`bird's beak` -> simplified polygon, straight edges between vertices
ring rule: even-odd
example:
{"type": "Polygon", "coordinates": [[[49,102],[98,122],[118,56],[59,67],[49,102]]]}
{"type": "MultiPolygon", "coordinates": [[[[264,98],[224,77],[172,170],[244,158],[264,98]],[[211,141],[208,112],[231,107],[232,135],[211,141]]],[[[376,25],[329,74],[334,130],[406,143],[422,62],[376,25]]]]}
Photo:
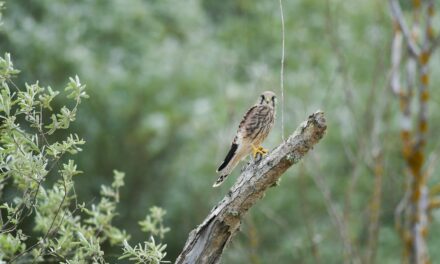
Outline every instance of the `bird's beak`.
{"type": "Polygon", "coordinates": [[[270,102],[269,100],[265,100],[265,101],[268,105],[270,102]]]}

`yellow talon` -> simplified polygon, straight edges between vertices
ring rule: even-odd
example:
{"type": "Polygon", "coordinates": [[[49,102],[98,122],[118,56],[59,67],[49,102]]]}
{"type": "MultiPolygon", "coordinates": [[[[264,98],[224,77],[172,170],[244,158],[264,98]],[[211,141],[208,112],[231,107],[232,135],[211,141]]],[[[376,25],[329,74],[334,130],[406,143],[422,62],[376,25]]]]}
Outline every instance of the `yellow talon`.
{"type": "Polygon", "coordinates": [[[252,153],[254,158],[256,158],[257,154],[261,154],[259,155],[263,156],[268,153],[268,150],[262,147],[263,146],[255,147],[253,144],[252,146],[252,153]]]}

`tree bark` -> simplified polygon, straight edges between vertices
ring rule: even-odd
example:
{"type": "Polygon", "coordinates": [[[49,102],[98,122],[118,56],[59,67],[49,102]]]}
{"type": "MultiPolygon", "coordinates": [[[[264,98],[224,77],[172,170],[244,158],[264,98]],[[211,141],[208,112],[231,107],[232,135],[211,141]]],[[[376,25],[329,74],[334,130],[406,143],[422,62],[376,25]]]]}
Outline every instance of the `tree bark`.
{"type": "Polygon", "coordinates": [[[234,235],[240,228],[241,220],[249,209],[260,199],[263,197],[267,189],[277,185],[278,180],[286,170],[301,159],[324,135],[326,128],[326,121],[323,112],[318,111],[308,117],[285,142],[280,145],[261,160],[255,163],[251,163],[246,167],[228,193],[211,211],[205,219],[197,228],[191,231],[183,249],[176,262],[188,264],[199,263],[219,263],[224,249],[228,244],[234,235]]]}

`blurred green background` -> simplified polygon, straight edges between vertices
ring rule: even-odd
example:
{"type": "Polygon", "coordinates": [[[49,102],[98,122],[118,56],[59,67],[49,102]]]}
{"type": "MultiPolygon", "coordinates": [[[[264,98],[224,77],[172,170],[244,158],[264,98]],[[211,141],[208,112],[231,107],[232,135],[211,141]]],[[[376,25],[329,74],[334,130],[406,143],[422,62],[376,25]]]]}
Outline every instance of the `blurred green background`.
{"type": "MultiPolygon", "coordinates": [[[[200,223],[210,210],[225,194],[236,178],[240,168],[218,189],[210,188],[216,177],[215,170],[226,153],[242,115],[263,90],[273,90],[280,96],[281,27],[278,1],[232,0],[105,0],[51,1],[6,0],[0,43],[1,52],[11,52],[16,67],[22,70],[18,84],[40,80],[40,84],[59,89],[64,86],[68,77],[77,74],[86,85],[91,98],[80,107],[79,118],[73,130],[88,141],[77,163],[84,174],[76,179],[76,189],[80,202],[91,203],[99,195],[99,185],[111,183],[113,169],[126,172],[126,185],[122,190],[117,224],[132,235],[133,243],[146,240],[138,230],[137,221],[141,220],[152,205],[162,206],[168,213],[164,222],[172,229],[165,237],[169,260],[174,260],[182,248],[190,230],[200,223]]],[[[402,245],[394,226],[394,211],[403,193],[405,182],[405,168],[400,152],[398,101],[388,89],[392,25],[386,1],[302,0],[284,0],[286,44],[285,81],[285,129],[287,136],[312,112],[321,109],[327,114],[328,134],[304,160],[284,175],[279,187],[271,190],[246,216],[240,233],[225,252],[222,263],[341,263],[344,259],[344,238],[353,248],[353,253],[363,258],[371,250],[377,253],[377,263],[400,263],[402,245]],[[384,170],[381,186],[381,210],[376,250],[369,244],[370,206],[375,187],[374,154],[381,150],[384,170]]],[[[430,131],[428,141],[429,164],[434,172],[431,182],[439,182],[437,155],[440,141],[437,136],[440,115],[439,106],[440,62],[438,52],[431,61],[430,131]]],[[[436,212],[431,220],[429,243],[433,263],[440,259],[440,230],[440,215],[436,212]]],[[[281,142],[281,110],[279,106],[276,125],[264,147],[272,148],[281,142]]],[[[106,248],[106,253],[119,254],[119,249],[106,248]]]]}

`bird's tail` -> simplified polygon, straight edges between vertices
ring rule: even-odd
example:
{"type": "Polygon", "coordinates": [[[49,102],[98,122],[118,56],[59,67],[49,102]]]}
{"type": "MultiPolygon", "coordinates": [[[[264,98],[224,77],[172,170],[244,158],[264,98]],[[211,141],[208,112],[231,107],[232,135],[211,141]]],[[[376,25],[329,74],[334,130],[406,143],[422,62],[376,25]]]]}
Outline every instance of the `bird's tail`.
{"type": "Polygon", "coordinates": [[[213,187],[219,187],[231,172],[232,170],[237,164],[240,161],[238,156],[237,153],[238,144],[233,143],[225,159],[222,164],[221,164],[217,170],[217,172],[219,176],[217,180],[213,185],[213,187]]]}

